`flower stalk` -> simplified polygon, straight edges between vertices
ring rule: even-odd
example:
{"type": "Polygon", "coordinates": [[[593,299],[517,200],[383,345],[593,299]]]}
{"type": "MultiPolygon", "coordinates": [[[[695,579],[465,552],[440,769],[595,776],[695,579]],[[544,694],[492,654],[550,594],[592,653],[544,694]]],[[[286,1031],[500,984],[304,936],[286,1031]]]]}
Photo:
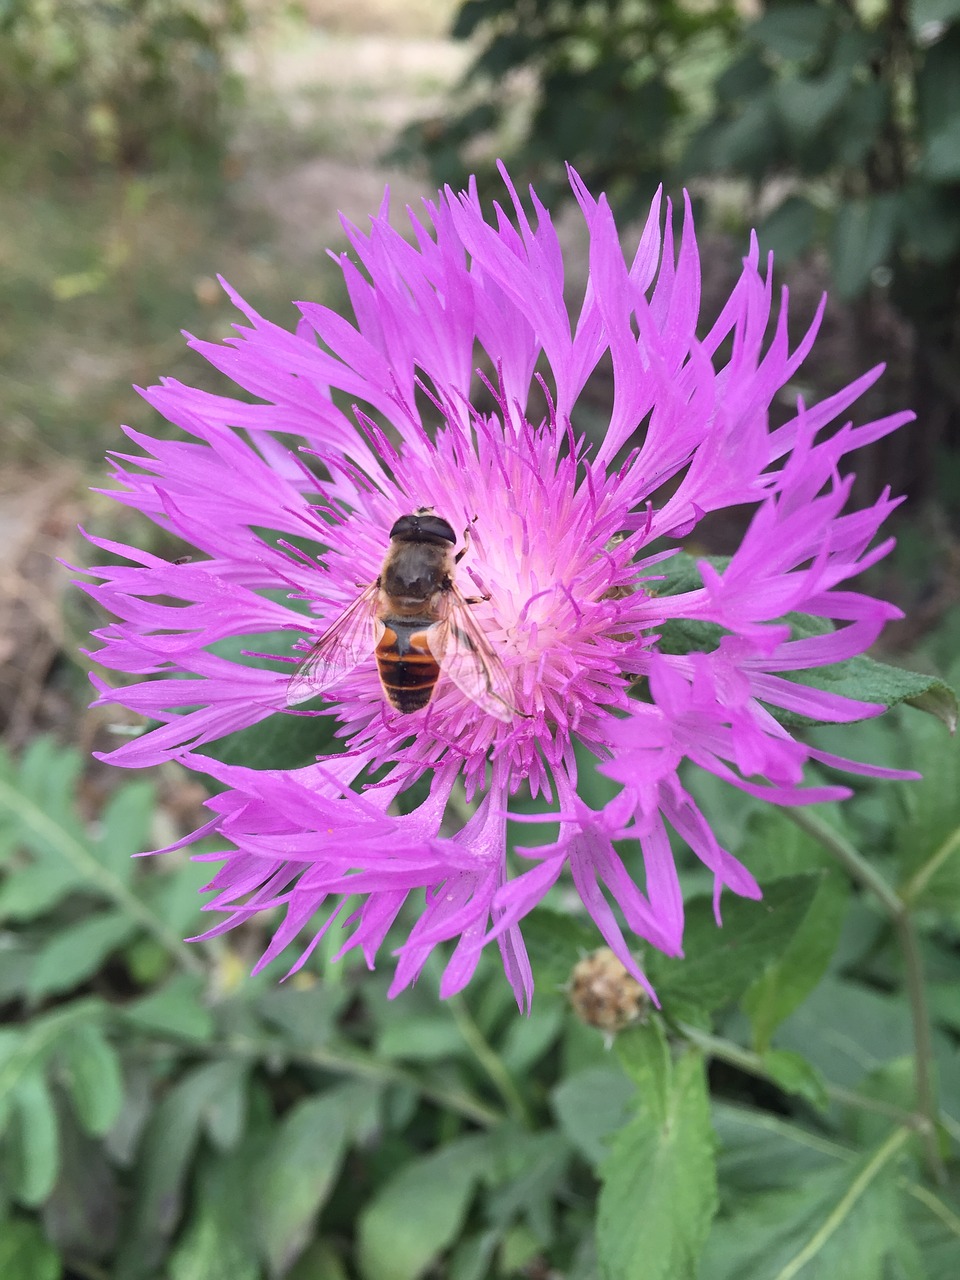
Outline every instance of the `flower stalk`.
{"type": "Polygon", "coordinates": [[[910,1009],[914,1043],[914,1078],[918,1112],[926,1119],[921,1134],[928,1171],[940,1186],[947,1178],[940,1152],[938,1138],[939,1112],[935,1081],[935,1067],[930,1016],[927,1002],[922,958],[910,905],[871,865],[847,839],[817,815],[805,810],[792,809],[784,811],[796,825],[819,842],[846,870],[851,878],[872,892],[881,904],[894,929],[903,966],[905,989],[910,1009]]]}

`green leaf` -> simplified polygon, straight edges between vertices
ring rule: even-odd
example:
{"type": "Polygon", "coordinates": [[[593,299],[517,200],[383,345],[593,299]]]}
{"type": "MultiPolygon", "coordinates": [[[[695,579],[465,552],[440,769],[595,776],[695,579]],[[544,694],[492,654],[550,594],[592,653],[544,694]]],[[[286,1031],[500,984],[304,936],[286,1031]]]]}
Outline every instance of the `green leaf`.
{"type": "Polygon", "coordinates": [[[840,110],[852,86],[848,68],[839,68],[827,74],[814,77],[792,77],[781,81],[774,90],[774,101],[786,131],[796,146],[806,145],[831,122],[840,110]]]}
{"type": "Polygon", "coordinates": [[[901,1199],[897,1186],[897,1155],[909,1136],[902,1128],[893,1132],[879,1149],[839,1168],[805,1174],[802,1184],[781,1190],[755,1192],[716,1223],[704,1253],[702,1274],[713,1280],[742,1280],[745,1276],[831,1280],[842,1275],[864,1280],[883,1280],[892,1275],[917,1280],[923,1275],[915,1249],[904,1228],[901,1199]]]}
{"type": "Polygon", "coordinates": [[[838,945],[850,897],[849,883],[838,873],[832,872],[822,878],[808,910],[781,955],[763,971],[747,992],[742,1005],[751,1021],[754,1048],[761,1053],[768,1048],[774,1031],[806,998],[822,978],[838,945]]]}
{"type": "Polygon", "coordinates": [[[910,1014],[904,1001],[877,992],[857,983],[825,978],[791,1017],[782,1024],[777,1035],[778,1047],[789,1048],[803,1055],[831,1082],[848,1087],[856,1087],[864,1076],[890,1060],[912,1052],[913,1044],[910,1014]]]}
{"type": "Polygon", "coordinates": [[[922,779],[899,787],[901,803],[896,814],[891,844],[896,853],[901,881],[899,891],[915,906],[960,912],[960,815],[957,808],[957,796],[960,792],[960,737],[947,738],[938,725],[921,721],[909,726],[912,762],[922,775],[922,779]]]}
{"type": "Polygon", "coordinates": [[[590,1163],[599,1164],[609,1151],[609,1140],[628,1120],[636,1090],[621,1069],[610,1066],[594,1066],[566,1077],[551,1092],[551,1104],[564,1135],[590,1163]]]}
{"type": "Polygon", "coordinates": [[[163,1097],[152,1113],[140,1143],[133,1189],[133,1200],[124,1224],[125,1230],[115,1266],[115,1280],[126,1280],[148,1274],[162,1254],[165,1242],[172,1234],[180,1218],[184,1182],[205,1120],[217,1106],[221,1090],[232,1071],[232,1063],[211,1063],[190,1071],[163,1097]]]}
{"type": "Polygon", "coordinates": [[[563,1028],[567,1011],[564,1001],[546,994],[526,1017],[515,1019],[511,1022],[500,1047],[501,1060],[508,1073],[516,1079],[520,1079],[531,1073],[535,1065],[554,1045],[563,1028]]]}
{"type": "Polygon", "coordinates": [[[851,300],[865,289],[875,268],[886,262],[891,252],[902,200],[898,194],[883,194],[863,198],[845,200],[836,212],[831,240],[831,264],[834,287],[841,297],[851,300]]]}
{"type": "MultiPolygon", "coordinates": [[[[812,669],[790,677],[799,683],[854,699],[885,705],[889,709],[904,702],[940,719],[952,732],[957,723],[958,703],[953,689],[940,678],[879,662],[863,654],[826,667],[812,669]]],[[[822,634],[828,629],[821,620],[799,615],[790,615],[795,639],[822,634]]]]}
{"type": "Polygon", "coordinates": [[[572,1151],[564,1136],[553,1129],[532,1133],[505,1126],[489,1136],[491,1151],[495,1160],[495,1168],[486,1180],[493,1183],[486,1197],[485,1216],[507,1236],[520,1218],[524,1220],[530,1232],[541,1244],[554,1239],[556,1202],[568,1180],[572,1151]]]}
{"type": "Polygon", "coordinates": [[[25,1032],[6,1032],[0,1040],[0,1115],[4,1114],[14,1094],[24,1079],[42,1067],[59,1040],[71,1029],[86,1022],[102,1020],[106,1009],[98,1000],[75,1001],[71,1006],[34,1018],[25,1032]]]}
{"type": "Polygon", "coordinates": [[[299,1103],[286,1114],[263,1158],[258,1174],[261,1191],[257,1198],[257,1234],[272,1277],[283,1276],[313,1236],[317,1215],[329,1196],[350,1142],[375,1123],[380,1088],[364,1083],[348,1083],[299,1103]]]}
{"type": "Polygon", "coordinates": [[[249,1176],[250,1155],[245,1153],[234,1158],[203,1161],[192,1201],[192,1218],[170,1258],[169,1269],[170,1280],[260,1280],[261,1271],[256,1259],[252,1225],[252,1210],[258,1193],[249,1176]]]}
{"type": "Polygon", "coordinates": [[[350,1280],[346,1267],[330,1241],[316,1241],[309,1246],[284,1280],[350,1280]]]}
{"type": "Polygon", "coordinates": [[[713,1124],[718,1144],[718,1170],[725,1195],[733,1200],[742,1192],[748,1197],[759,1191],[788,1186],[805,1179],[812,1172],[847,1163],[852,1157],[849,1149],[808,1130],[765,1111],[715,1101],[713,1108],[713,1124]]]}
{"type": "Polygon", "coordinates": [[[930,1280],[953,1280],[960,1243],[960,1207],[955,1198],[948,1200],[946,1194],[935,1195],[928,1187],[909,1181],[906,1185],[905,1209],[910,1237],[915,1240],[930,1280]]]}
{"type": "Polygon", "coordinates": [[[927,136],[925,147],[919,163],[919,172],[931,182],[942,183],[953,183],[960,179],[960,113],[945,120],[927,136]]]}
{"type": "Polygon", "coordinates": [[[205,1130],[212,1144],[221,1152],[228,1152],[236,1148],[244,1134],[247,1118],[250,1063],[239,1058],[235,1060],[224,1059],[217,1064],[219,1075],[217,1093],[206,1108],[203,1115],[205,1130]]]}
{"type": "Polygon", "coordinates": [[[908,9],[909,19],[911,30],[916,37],[932,24],[948,23],[960,17],[960,0],[913,0],[908,9]]]}
{"type": "Polygon", "coordinates": [[[120,883],[128,885],[132,879],[136,864],[132,856],[151,847],[150,832],[155,803],[155,792],[152,784],[143,782],[126,783],[109,800],[102,815],[99,835],[95,844],[95,851],[98,858],[120,883]]]}
{"type": "Polygon", "coordinates": [[[118,1055],[98,1027],[91,1023],[72,1028],[60,1041],[58,1052],[65,1071],[67,1084],[78,1120],[83,1129],[93,1136],[103,1136],[111,1129],[119,1114],[123,1103],[123,1083],[118,1055]]]}
{"type": "Polygon", "coordinates": [[[11,1122],[8,1138],[11,1149],[11,1191],[18,1201],[28,1207],[36,1207],[48,1197],[56,1181],[59,1168],[59,1149],[56,1112],[49,1088],[43,1075],[38,1070],[22,1079],[14,1093],[11,1122]]]}
{"type": "Polygon", "coordinates": [[[777,261],[784,263],[807,251],[814,242],[817,232],[817,223],[820,216],[816,206],[804,197],[795,195],[789,197],[767,216],[757,232],[762,253],[773,252],[777,261]]]}
{"type": "Polygon", "coordinates": [[[425,1274],[458,1234],[479,1180],[492,1172],[490,1143],[482,1136],[469,1136],[448,1144],[434,1154],[408,1162],[377,1193],[359,1217],[359,1268],[364,1280],[415,1280],[425,1274]]]}
{"type": "Polygon", "coordinates": [[[820,1074],[801,1054],[787,1050],[771,1049],[762,1054],[764,1068],[770,1079],[784,1091],[804,1098],[819,1110],[826,1110],[829,1102],[824,1080],[820,1074]]]}
{"type": "Polygon", "coordinates": [[[558,990],[569,982],[573,968],[586,953],[597,947],[597,932],[570,915],[540,905],[524,920],[523,935],[538,988],[558,990]]]}
{"type": "Polygon", "coordinates": [[[638,1114],[613,1138],[612,1149],[600,1168],[602,1187],[599,1198],[597,1235],[601,1274],[606,1280],[696,1280],[699,1256],[717,1203],[713,1145],[704,1063],[698,1053],[686,1052],[671,1068],[666,1058],[666,1075],[656,1032],[648,1027],[643,1038],[650,1042],[641,1075],[662,1077],[663,1088],[647,1094],[638,1089],[638,1114]]]}
{"type": "Polygon", "coordinates": [[[668,1015],[690,1017],[689,1009],[711,1011],[737,998],[766,967],[781,958],[810,908],[823,878],[818,874],[785,877],[766,887],[762,902],[739,898],[728,899],[723,906],[723,928],[718,928],[714,920],[712,895],[693,898],[687,905],[684,944],[685,958],[674,959],[651,952],[648,973],[668,1015]]]}
{"type": "Polygon", "coordinates": [[[428,1062],[457,1057],[463,1051],[463,1037],[456,1024],[439,1010],[431,1014],[411,1015],[400,1021],[388,1023],[377,1041],[377,1056],[390,1060],[408,1060],[428,1062]]]}
{"type": "Polygon", "coordinates": [[[29,978],[28,993],[36,1000],[48,995],[71,990],[81,985],[100,969],[105,960],[131,938],[137,929],[136,922],[122,912],[101,912],[59,929],[52,939],[38,954],[29,978]]]}
{"type": "Polygon", "coordinates": [[[37,1223],[32,1220],[17,1216],[0,1223],[0,1274],[4,1280],[58,1280],[61,1275],[60,1259],[55,1249],[45,1240],[37,1223]]]}
{"type": "MultiPolygon", "coordinates": [[[[853,699],[882,704],[889,708],[905,702],[942,720],[952,732],[958,724],[958,700],[953,690],[942,678],[881,663],[863,654],[835,664],[787,674],[788,678],[798,683],[853,699]]],[[[725,633],[718,625],[698,621],[672,620],[661,626],[661,650],[677,654],[715,649],[725,633]]],[[[730,560],[724,557],[695,557],[681,552],[662,565],[663,580],[656,586],[659,595],[683,594],[703,587],[697,559],[707,560],[721,575],[730,560]]],[[[790,625],[793,639],[804,639],[829,634],[835,628],[821,617],[791,612],[785,619],[790,625]]],[[[807,718],[778,712],[778,716],[787,724],[810,724],[807,718]]]]}
{"type": "Polygon", "coordinates": [[[0,893],[0,916],[48,909],[80,888],[103,897],[162,945],[185,970],[200,971],[200,961],[126,883],[129,872],[125,859],[122,871],[115,869],[117,832],[111,833],[106,862],[101,858],[102,847],[91,839],[73,804],[72,791],[76,770],[75,753],[62,752],[46,739],[37,739],[23,759],[18,777],[12,782],[8,770],[0,770],[0,814],[5,814],[20,840],[38,862],[11,877],[0,893]]]}
{"type": "Polygon", "coordinates": [[[747,26],[746,38],[787,60],[808,60],[817,57],[830,28],[830,14],[826,8],[812,4],[797,3],[780,5],[771,9],[755,22],[747,26]]]}
{"type": "Polygon", "coordinates": [[[214,1021],[204,1002],[206,982],[202,977],[189,974],[176,974],[164,986],[125,1006],[122,1011],[125,1019],[132,1025],[150,1033],[204,1041],[211,1039],[215,1030],[214,1021]]]}
{"type": "Polygon", "coordinates": [[[87,1135],[74,1124],[61,1122],[60,1131],[61,1159],[57,1184],[42,1206],[42,1218],[47,1238],[65,1256],[72,1259],[105,1260],[113,1257],[121,1217],[125,1207],[126,1196],[102,1142],[87,1135]]]}

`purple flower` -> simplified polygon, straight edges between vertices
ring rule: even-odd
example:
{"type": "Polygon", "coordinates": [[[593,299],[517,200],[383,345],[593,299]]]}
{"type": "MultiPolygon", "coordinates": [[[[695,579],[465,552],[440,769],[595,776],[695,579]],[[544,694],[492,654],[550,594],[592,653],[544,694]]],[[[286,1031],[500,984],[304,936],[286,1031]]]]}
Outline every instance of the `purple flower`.
{"type": "Polygon", "coordinates": [[[188,542],[203,556],[182,564],[92,537],[92,542],[128,563],[99,566],[86,588],[117,620],[97,633],[99,664],[146,679],[99,693],[160,723],[106,757],[128,767],[180,759],[222,783],[206,828],[225,840],[207,908],[224,914],[212,934],[278,906],[285,912],[261,965],[311,927],[315,931],[297,966],[336,919],[369,964],[403,908],[420,912],[398,954],[393,993],[413,982],[438,943],[456,942],[440,986],[446,996],[467,984],[485,944],[495,939],[521,1007],[533,989],[519,924],[566,870],[607,944],[640,980],[631,934],[672,955],[681,954],[684,906],[667,832],[672,829],[714,874],[718,916],[721,889],[758,898],[757,882],[719,843],[677,771],[685,760],[777,805],[843,799],[846,787],[801,785],[808,760],[879,776],[902,776],[827,756],[790,734],[778,712],[843,723],[882,711],[789,678],[865,651],[897,609],[842,585],[890,550],[872,539],[896,501],[885,492],[867,509],[846,511],[852,478],[839,474],[841,458],[910,420],[907,412],[859,426],[836,425],[881,369],[772,429],[768,408],[810,351],[823,307],[794,351],[788,346],[785,292],[768,339],[773,303],[755,239],[728,303],[699,340],[699,257],[688,205],[677,249],[656,197],[632,262],[625,262],[610,209],[569,176],[589,234],[589,278],[572,327],[564,300],[564,262],[549,215],[531,191],[535,227],[505,174],[513,212],[485,222],[475,189],[409,211],[412,243],[389,225],[386,201],[366,232],[344,223],[352,252],[339,260],[357,321],[305,302],[295,334],[271,324],[228,290],[249,323],[223,346],[191,339],[191,345],[256,400],[251,404],[166,381],[143,395],[190,440],[156,440],[128,430],[140,453],[116,456],[114,496],[188,542]],[[502,703],[475,694],[441,644],[441,674],[426,708],[401,715],[383,695],[371,640],[323,684],[345,749],[298,770],[258,770],[222,764],[196,749],[284,709],[293,665],[379,574],[394,522],[427,505],[450,525],[464,554],[455,579],[498,669],[502,703]],[[729,563],[703,561],[686,589],[669,589],[673,556],[707,513],[740,505],[753,515],[729,563]],[[507,859],[507,818],[517,791],[545,798],[558,838],[507,859]],[[601,440],[590,444],[577,423],[583,387],[602,360],[612,369],[613,405],[601,440]],[[216,653],[217,641],[285,631],[289,671],[279,673],[216,653]],[[578,742],[621,787],[605,808],[593,810],[578,795],[578,742]],[[428,798],[405,814],[396,799],[423,777],[428,798]],[[799,612],[823,622],[798,634],[783,618],[799,612]],[[704,637],[696,646],[662,642],[677,633],[704,637]]]}

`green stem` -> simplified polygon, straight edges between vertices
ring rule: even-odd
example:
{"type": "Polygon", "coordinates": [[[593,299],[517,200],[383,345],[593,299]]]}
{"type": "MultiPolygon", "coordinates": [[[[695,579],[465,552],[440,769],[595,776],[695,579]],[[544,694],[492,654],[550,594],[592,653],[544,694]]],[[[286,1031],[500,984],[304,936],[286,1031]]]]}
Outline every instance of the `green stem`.
{"type": "MultiPolygon", "coordinates": [[[[708,1056],[725,1062],[753,1076],[778,1084],[776,1078],[770,1074],[762,1056],[731,1041],[715,1036],[683,1023],[677,1023],[676,1028],[689,1042],[699,1048],[708,1056]]],[[[824,1089],[828,1097],[838,1103],[885,1116],[899,1125],[920,1133],[929,1132],[930,1123],[925,1115],[905,1111],[882,1100],[824,1081],[824,1089]]]]}
{"type": "Polygon", "coordinates": [[[899,896],[906,903],[912,903],[926,887],[930,880],[951,855],[960,847],[960,827],[958,827],[938,848],[931,856],[899,890],[899,896]]]}
{"type": "Polygon", "coordinates": [[[235,1035],[209,1045],[199,1045],[190,1041],[191,1051],[217,1057],[224,1052],[255,1061],[281,1061],[360,1079],[370,1080],[387,1085],[401,1085],[409,1088],[437,1106],[458,1114],[485,1128],[494,1128],[503,1122],[503,1114],[464,1092],[448,1089],[423,1081],[412,1071],[368,1057],[355,1050],[338,1050],[316,1047],[305,1049],[292,1047],[284,1041],[268,1038],[261,1039],[235,1035]]]}
{"type": "Polygon", "coordinates": [[[892,1131],[885,1141],[855,1179],[834,1209],[809,1239],[804,1247],[777,1274],[774,1280],[792,1280],[821,1250],[829,1239],[841,1225],[872,1181],[909,1138],[911,1131],[907,1128],[899,1128],[892,1131]]]}
{"type": "Polygon", "coordinates": [[[904,979],[913,1027],[915,1090],[918,1110],[926,1118],[927,1126],[922,1135],[928,1168],[935,1180],[942,1185],[946,1178],[937,1140],[939,1113],[934,1082],[934,1061],[931,1026],[926,997],[922,961],[918,940],[909,905],[863,857],[849,841],[817,815],[806,809],[788,808],[783,811],[795,824],[814,838],[843,865],[852,878],[872,891],[881,902],[895,930],[904,968],[904,979]]]}
{"type": "Polygon", "coordinates": [[[464,1040],[484,1070],[503,1100],[512,1119],[527,1129],[532,1128],[532,1121],[523,1098],[511,1076],[496,1053],[486,1040],[469,1011],[463,997],[453,996],[445,1002],[464,1040]]]}

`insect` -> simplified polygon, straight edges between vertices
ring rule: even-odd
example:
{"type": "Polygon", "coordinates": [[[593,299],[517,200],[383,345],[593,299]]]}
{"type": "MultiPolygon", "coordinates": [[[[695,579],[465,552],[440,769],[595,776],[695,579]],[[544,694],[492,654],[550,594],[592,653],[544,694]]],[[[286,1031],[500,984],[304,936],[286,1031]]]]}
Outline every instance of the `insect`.
{"type": "Polygon", "coordinates": [[[450,523],[425,507],[399,518],[391,528],[389,547],[379,575],[318,639],[290,679],[286,701],[291,705],[320,693],[337,683],[374,652],[385,698],[396,711],[409,714],[429,704],[442,671],[469,699],[495,718],[508,722],[514,716],[509,682],[497,653],[474,618],[470,606],[487,597],[465,597],[455,583],[455,567],[467,550],[469,530],[464,532],[464,547],[454,555],[456,536],[450,523]]]}

